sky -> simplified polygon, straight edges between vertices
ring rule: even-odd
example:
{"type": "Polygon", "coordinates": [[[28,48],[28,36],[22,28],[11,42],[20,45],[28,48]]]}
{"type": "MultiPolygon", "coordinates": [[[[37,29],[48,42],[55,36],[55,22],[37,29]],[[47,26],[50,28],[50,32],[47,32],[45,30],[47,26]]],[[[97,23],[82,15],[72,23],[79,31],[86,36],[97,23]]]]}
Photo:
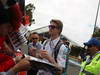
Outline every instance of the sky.
{"type": "MultiPolygon", "coordinates": [[[[93,32],[94,25],[95,19],[97,9],[98,1],[100,0],[24,0],[26,1],[26,5],[30,3],[34,3],[34,4],[36,8],[34,12],[33,16],[35,19],[35,24],[34,24],[30,27],[29,28],[30,30],[35,29],[40,27],[49,25],[49,21],[52,19],[58,19],[62,21],[64,25],[63,31],[62,34],[74,41],[80,45],[83,46],[83,43],[89,40],[90,39],[93,32]]],[[[99,14],[97,23],[97,27],[98,25],[100,28],[100,11],[99,14]]]]}

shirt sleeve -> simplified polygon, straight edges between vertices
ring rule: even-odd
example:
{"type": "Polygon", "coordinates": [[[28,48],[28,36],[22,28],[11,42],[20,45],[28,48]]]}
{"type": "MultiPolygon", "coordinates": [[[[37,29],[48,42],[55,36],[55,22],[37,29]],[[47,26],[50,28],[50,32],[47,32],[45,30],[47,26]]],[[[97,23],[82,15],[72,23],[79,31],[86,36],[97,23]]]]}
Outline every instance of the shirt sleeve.
{"type": "Polygon", "coordinates": [[[62,45],[60,48],[57,59],[57,64],[58,62],[59,67],[65,68],[66,67],[65,64],[66,66],[66,61],[69,48],[65,47],[65,45],[62,45]]]}
{"type": "Polygon", "coordinates": [[[11,70],[10,69],[7,73],[7,75],[16,75],[16,73],[11,70]]]}
{"type": "Polygon", "coordinates": [[[29,49],[32,49],[33,47],[32,43],[29,43],[28,46],[29,49]]]}
{"type": "Polygon", "coordinates": [[[10,70],[6,72],[0,72],[0,75],[17,75],[11,70],[10,70]]]}
{"type": "Polygon", "coordinates": [[[40,50],[42,48],[42,44],[38,43],[37,48],[38,49],[40,50]]]}

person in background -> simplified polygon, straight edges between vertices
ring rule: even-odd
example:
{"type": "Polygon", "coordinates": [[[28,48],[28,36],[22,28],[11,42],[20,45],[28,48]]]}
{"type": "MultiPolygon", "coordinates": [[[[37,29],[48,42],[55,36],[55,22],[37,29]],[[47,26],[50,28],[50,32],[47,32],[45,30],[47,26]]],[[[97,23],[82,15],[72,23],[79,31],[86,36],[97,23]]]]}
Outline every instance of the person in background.
{"type": "Polygon", "coordinates": [[[87,53],[86,52],[85,45],[82,49],[81,47],[80,53],[81,54],[79,54],[83,62],[84,61],[86,60],[87,53]]]}
{"type": "Polygon", "coordinates": [[[63,29],[63,23],[59,20],[53,19],[50,21],[50,25],[48,26],[49,28],[50,39],[47,39],[43,44],[43,46],[39,53],[40,53],[40,57],[44,59],[42,60],[44,60],[50,63],[55,65],[55,66],[62,71],[54,73],[52,73],[54,72],[49,69],[45,70],[46,71],[42,70],[38,70],[40,71],[36,74],[39,75],[48,75],[46,74],[51,75],[59,75],[63,73],[66,67],[66,61],[68,49],[62,42],[60,39],[60,36],[63,29]]]}
{"type": "Polygon", "coordinates": [[[65,38],[61,38],[61,39],[63,42],[65,46],[70,47],[70,42],[65,38]]]}
{"type": "Polygon", "coordinates": [[[45,38],[43,34],[39,34],[39,41],[42,45],[43,43],[47,38],[46,37],[45,38]]]}
{"type": "MultiPolygon", "coordinates": [[[[29,50],[29,55],[36,57],[38,57],[38,52],[41,48],[42,46],[39,42],[39,37],[38,33],[35,32],[30,35],[31,43],[28,44],[29,50]]],[[[34,67],[33,69],[29,70],[27,74],[28,75],[36,75],[36,74],[38,70],[37,71],[34,67]]]]}
{"type": "Polygon", "coordinates": [[[28,44],[29,50],[29,55],[34,56],[36,56],[36,52],[38,52],[35,50],[40,50],[42,46],[39,42],[39,37],[38,33],[34,32],[35,33],[32,33],[30,37],[31,37],[31,40],[32,42],[28,44]]]}
{"type": "Polygon", "coordinates": [[[87,42],[83,44],[86,46],[87,50],[87,54],[88,54],[87,58],[83,63],[82,61],[81,68],[79,75],[99,75],[100,73],[100,40],[99,40],[95,38],[92,38],[87,42]]]}

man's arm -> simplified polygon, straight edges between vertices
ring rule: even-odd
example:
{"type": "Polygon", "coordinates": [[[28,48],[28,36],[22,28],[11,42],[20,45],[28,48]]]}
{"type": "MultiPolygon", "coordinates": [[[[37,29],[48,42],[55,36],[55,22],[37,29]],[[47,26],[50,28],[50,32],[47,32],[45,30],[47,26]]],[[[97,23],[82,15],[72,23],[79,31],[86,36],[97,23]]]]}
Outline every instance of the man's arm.
{"type": "Polygon", "coordinates": [[[47,59],[47,60],[57,68],[60,70],[62,70],[61,66],[60,68],[58,64],[52,56],[49,56],[48,52],[45,50],[41,50],[40,53],[40,57],[43,58],[47,59]]]}

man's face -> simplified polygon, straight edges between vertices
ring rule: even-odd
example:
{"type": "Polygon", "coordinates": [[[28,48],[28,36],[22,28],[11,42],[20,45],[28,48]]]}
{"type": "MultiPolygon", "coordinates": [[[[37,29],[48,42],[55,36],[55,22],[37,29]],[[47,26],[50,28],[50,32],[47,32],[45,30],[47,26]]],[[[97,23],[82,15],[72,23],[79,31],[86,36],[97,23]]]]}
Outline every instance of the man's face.
{"type": "Polygon", "coordinates": [[[8,23],[4,23],[6,24],[1,24],[0,27],[0,36],[1,36],[5,37],[8,33],[10,28],[10,24],[8,23]]]}
{"type": "Polygon", "coordinates": [[[58,28],[56,23],[52,22],[51,22],[49,26],[49,33],[51,36],[58,35],[59,35],[60,30],[58,28]]]}
{"type": "Polygon", "coordinates": [[[33,43],[37,43],[39,40],[39,35],[37,34],[32,34],[31,37],[33,43]]]}
{"type": "Polygon", "coordinates": [[[92,55],[94,55],[97,49],[97,47],[93,45],[92,46],[88,46],[87,49],[87,54],[92,55]]]}

